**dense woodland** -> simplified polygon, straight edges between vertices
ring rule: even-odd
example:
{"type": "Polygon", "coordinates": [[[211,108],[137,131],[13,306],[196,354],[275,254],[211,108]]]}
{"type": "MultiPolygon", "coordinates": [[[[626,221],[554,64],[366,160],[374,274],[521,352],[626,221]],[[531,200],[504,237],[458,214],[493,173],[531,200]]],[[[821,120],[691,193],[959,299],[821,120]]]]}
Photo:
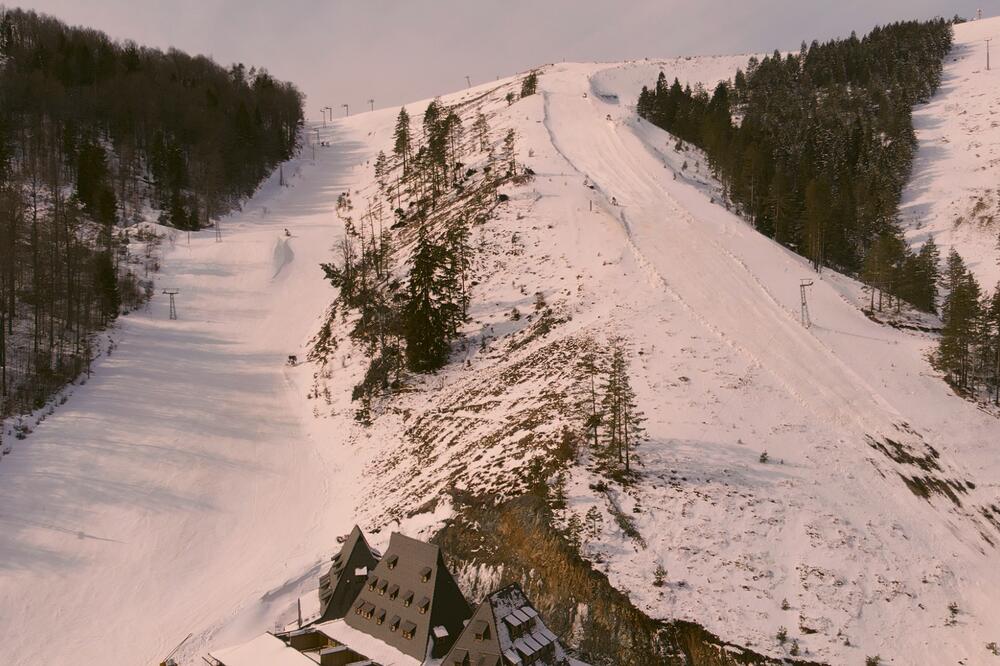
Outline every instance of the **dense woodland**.
{"type": "Polygon", "coordinates": [[[101,32],[71,27],[36,13],[0,8],[0,331],[0,389],[7,412],[39,406],[53,389],[80,373],[91,357],[90,335],[125,310],[135,306],[152,290],[145,268],[130,271],[125,239],[137,240],[138,221],[152,219],[183,229],[197,229],[240,204],[277,165],[295,152],[302,119],[302,95],[290,84],[277,81],[263,71],[236,65],[226,70],[206,58],[145,48],[130,42],[114,42],[101,32]]]}
{"type": "Polygon", "coordinates": [[[901,193],[909,177],[916,144],[911,115],[912,105],[928,100],[940,83],[943,59],[952,44],[951,23],[939,19],[926,22],[903,22],[875,28],[868,35],[801,46],[800,52],[749,60],[746,71],[737,70],[732,81],[720,82],[711,94],[699,86],[693,89],[661,73],[653,88],[643,87],[636,108],[642,118],[703,149],[731,204],[761,231],[808,258],[818,271],[825,265],[860,278],[870,287],[870,309],[873,313],[908,303],[923,311],[939,313],[939,286],[944,296],[940,312],[944,325],[936,363],[961,390],[989,389],[996,401],[1000,392],[1000,295],[987,296],[955,252],[948,257],[943,272],[938,248],[932,238],[914,252],[903,241],[897,218],[901,193]]]}
{"type": "Polygon", "coordinates": [[[866,273],[874,286],[930,311],[935,307],[928,286],[934,284],[924,265],[909,255],[901,239],[896,218],[901,192],[909,176],[916,143],[911,117],[912,105],[927,100],[939,85],[943,59],[952,44],[951,23],[939,20],[924,22],[903,22],[873,29],[867,36],[803,45],[798,53],[750,59],[745,72],[739,69],[731,82],[721,82],[711,94],[699,87],[693,90],[662,74],[652,89],[643,88],[637,105],[640,116],[703,149],[728,196],[759,230],[810,259],[817,269],[826,265],[851,274],[866,273]],[[882,260],[877,266],[865,263],[871,255],[882,260]]]}
{"type": "Polygon", "coordinates": [[[995,405],[1000,405],[1000,282],[996,285],[991,295],[984,291],[957,251],[952,250],[947,259],[941,282],[945,293],[941,310],[943,327],[935,359],[937,367],[946,373],[949,380],[955,387],[972,395],[990,397],[995,405]]]}

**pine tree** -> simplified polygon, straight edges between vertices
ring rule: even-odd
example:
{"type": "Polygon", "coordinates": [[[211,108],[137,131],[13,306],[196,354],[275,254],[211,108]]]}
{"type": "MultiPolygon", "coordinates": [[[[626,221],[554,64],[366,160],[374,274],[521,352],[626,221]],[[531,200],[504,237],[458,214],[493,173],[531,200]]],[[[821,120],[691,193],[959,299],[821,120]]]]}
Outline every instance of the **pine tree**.
{"type": "Polygon", "coordinates": [[[989,301],[984,318],[988,322],[990,341],[989,348],[991,353],[987,355],[988,364],[994,389],[994,405],[1000,405],[1000,282],[998,282],[989,301]]]}
{"type": "Polygon", "coordinates": [[[832,203],[830,185],[826,177],[822,176],[809,182],[805,190],[806,213],[805,240],[806,244],[806,256],[811,260],[814,270],[819,271],[825,262],[826,236],[829,223],[832,203]]]}
{"type": "Polygon", "coordinates": [[[622,422],[624,412],[621,405],[622,385],[622,378],[625,371],[623,355],[615,354],[617,347],[617,341],[612,348],[612,356],[602,388],[604,394],[601,404],[602,421],[604,428],[603,447],[599,454],[604,465],[609,469],[613,468],[614,463],[623,463],[621,435],[623,430],[622,422]]]}
{"type": "Polygon", "coordinates": [[[409,169],[409,165],[408,160],[411,156],[412,146],[410,124],[410,119],[405,107],[402,107],[397,117],[394,133],[394,145],[393,150],[395,155],[402,160],[403,170],[404,174],[408,173],[409,169]]]}
{"type": "Polygon", "coordinates": [[[472,128],[478,143],[478,151],[484,153],[490,151],[489,130],[489,126],[486,116],[481,112],[479,112],[474,123],[472,128]]]}
{"type": "Polygon", "coordinates": [[[949,290],[945,298],[942,310],[943,326],[936,359],[940,368],[948,373],[950,380],[956,385],[963,388],[969,388],[973,381],[975,346],[980,329],[981,309],[980,299],[981,289],[973,275],[967,270],[963,261],[954,248],[949,256],[945,282],[949,290]]]}
{"type": "Polygon", "coordinates": [[[523,79],[520,97],[523,98],[532,95],[536,93],[538,77],[537,72],[532,71],[523,79]]]}
{"type": "Polygon", "coordinates": [[[648,87],[644,85],[641,90],[637,100],[637,107],[636,105],[637,115],[641,118],[648,118],[652,115],[653,109],[653,102],[654,98],[648,87]]]}
{"type": "Polygon", "coordinates": [[[515,146],[516,136],[514,129],[509,129],[504,138],[503,145],[503,158],[507,166],[507,176],[513,176],[516,172],[516,150],[515,146]]]}
{"type": "Polygon", "coordinates": [[[450,301],[458,306],[454,308],[456,315],[455,330],[467,319],[470,300],[468,285],[469,255],[470,255],[469,240],[470,232],[468,223],[463,215],[450,224],[446,235],[447,249],[447,268],[454,293],[450,301]]]}
{"type": "Polygon", "coordinates": [[[870,309],[873,313],[875,309],[875,293],[878,292],[878,312],[883,310],[883,296],[888,295],[892,297],[898,296],[897,288],[902,274],[903,266],[907,256],[905,245],[899,233],[894,230],[889,230],[880,235],[867,254],[863,265],[862,276],[869,286],[871,291],[870,309]]]}
{"type": "Polygon", "coordinates": [[[375,178],[380,190],[383,194],[387,194],[388,192],[387,184],[385,179],[389,169],[388,164],[388,160],[384,152],[380,150],[376,158],[374,168],[375,178]]]}
{"type": "Polygon", "coordinates": [[[967,274],[967,270],[964,261],[956,249],[952,247],[946,260],[945,272],[941,277],[943,289],[948,293],[953,292],[967,274]]]}
{"type": "Polygon", "coordinates": [[[933,313],[937,313],[937,287],[940,277],[940,254],[933,237],[929,237],[916,256],[914,263],[915,267],[913,275],[911,302],[917,307],[925,311],[933,313]]]}
{"type": "Polygon", "coordinates": [[[407,363],[410,369],[417,372],[430,372],[443,366],[447,361],[450,350],[450,327],[453,316],[448,305],[449,292],[446,281],[442,280],[444,257],[440,247],[433,243],[425,229],[421,227],[418,231],[417,244],[412,257],[408,279],[406,300],[403,313],[403,323],[407,363]]]}
{"type": "Polygon", "coordinates": [[[623,341],[616,338],[611,345],[611,357],[603,390],[602,410],[605,429],[605,445],[602,458],[605,464],[613,469],[617,464],[619,475],[625,479],[631,477],[636,459],[632,450],[645,438],[644,415],[637,407],[635,394],[631,386],[628,371],[628,362],[623,341]]]}
{"type": "Polygon", "coordinates": [[[596,456],[600,449],[599,437],[599,431],[602,421],[602,415],[598,409],[597,390],[597,379],[601,371],[598,362],[597,354],[592,350],[588,350],[580,356],[579,368],[582,372],[587,386],[585,387],[586,397],[582,400],[585,414],[584,425],[585,430],[592,439],[592,450],[596,456]]]}

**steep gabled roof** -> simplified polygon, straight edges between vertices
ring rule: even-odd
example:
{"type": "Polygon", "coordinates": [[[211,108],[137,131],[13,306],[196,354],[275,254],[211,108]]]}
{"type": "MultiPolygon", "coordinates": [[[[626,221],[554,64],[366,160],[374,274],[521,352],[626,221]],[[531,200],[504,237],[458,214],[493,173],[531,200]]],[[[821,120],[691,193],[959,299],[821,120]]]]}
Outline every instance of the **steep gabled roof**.
{"type": "Polygon", "coordinates": [[[367,578],[378,562],[378,554],[369,545],[359,527],[355,525],[343,544],[340,551],[335,555],[329,572],[320,577],[319,595],[321,612],[319,621],[323,622],[343,617],[351,607],[351,603],[363,587],[367,578]]]}
{"type": "Polygon", "coordinates": [[[385,555],[374,568],[344,619],[348,625],[377,638],[407,654],[421,660],[428,656],[441,656],[462,630],[464,621],[472,614],[469,606],[446,566],[438,547],[393,532],[385,555]]]}
{"type": "Polygon", "coordinates": [[[512,584],[489,595],[477,608],[473,616],[444,660],[441,666],[518,666],[529,663],[541,666],[554,666],[567,663],[565,652],[555,635],[547,628],[519,585],[512,584]]]}

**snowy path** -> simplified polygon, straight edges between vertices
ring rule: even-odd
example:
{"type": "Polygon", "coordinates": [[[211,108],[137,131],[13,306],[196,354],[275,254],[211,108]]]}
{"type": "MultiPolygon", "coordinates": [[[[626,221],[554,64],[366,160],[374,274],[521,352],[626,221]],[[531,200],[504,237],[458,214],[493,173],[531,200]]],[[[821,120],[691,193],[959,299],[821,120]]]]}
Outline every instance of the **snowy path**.
{"type": "Polygon", "coordinates": [[[50,663],[155,664],[189,633],[216,626],[243,606],[309,567],[348,523],[336,520],[336,499],[349,480],[337,481],[337,461],[323,451],[336,443],[312,439],[304,422],[307,368],[290,369],[283,364],[288,353],[304,354],[304,344],[331,297],[318,269],[338,231],[332,201],[352,181],[352,163],[362,160],[361,145],[327,130],[333,146],[317,150],[317,165],[301,159],[283,166],[292,188],[277,187],[277,174],[244,209],[223,223],[224,242],[217,244],[211,231],[194,234],[189,245],[182,234],[167,255],[156,288],[178,287],[178,321],[167,320],[167,297],[156,295],[148,310],[122,318],[118,349],[96,367],[93,377],[0,464],[0,621],[5,639],[0,647],[0,664],[50,663]]]}

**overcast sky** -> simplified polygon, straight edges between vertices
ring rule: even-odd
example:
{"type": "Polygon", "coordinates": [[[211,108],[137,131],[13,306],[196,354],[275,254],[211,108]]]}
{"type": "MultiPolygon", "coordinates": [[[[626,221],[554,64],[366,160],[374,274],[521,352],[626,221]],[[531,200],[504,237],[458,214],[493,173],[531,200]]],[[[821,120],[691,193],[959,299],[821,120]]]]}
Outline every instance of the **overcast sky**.
{"type": "Polygon", "coordinates": [[[875,24],[904,19],[960,15],[971,17],[980,6],[985,17],[1000,14],[1000,0],[576,0],[170,0],[0,0],[9,6],[37,9],[68,22],[101,29],[115,38],[132,38],[141,44],[209,55],[224,66],[236,62],[265,67],[278,78],[294,81],[307,96],[307,116],[318,119],[320,107],[350,105],[352,112],[366,107],[372,97],[377,107],[392,106],[464,88],[467,74],[476,83],[519,72],[539,64],[564,60],[600,61],[681,55],[726,54],[796,49],[801,42],[865,32],[875,24]]]}

